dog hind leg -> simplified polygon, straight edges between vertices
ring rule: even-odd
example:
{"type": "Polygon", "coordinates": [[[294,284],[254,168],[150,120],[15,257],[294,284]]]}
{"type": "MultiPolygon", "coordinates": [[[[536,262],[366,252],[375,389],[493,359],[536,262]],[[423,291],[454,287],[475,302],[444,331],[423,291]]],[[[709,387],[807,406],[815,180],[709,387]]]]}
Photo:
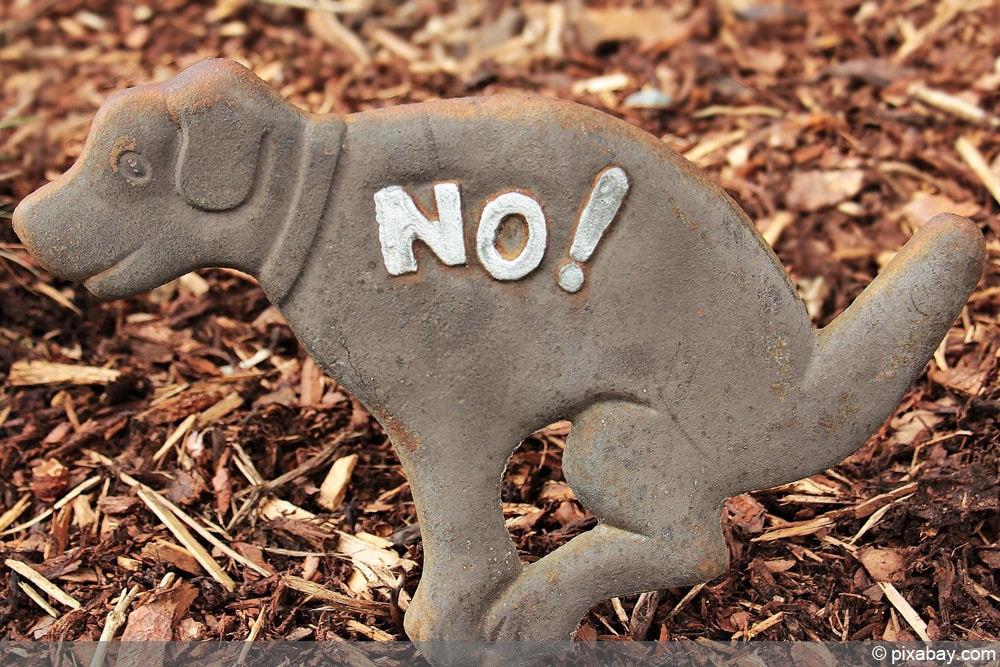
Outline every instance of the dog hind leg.
{"type": "Polygon", "coordinates": [[[690,438],[676,438],[679,426],[673,416],[629,402],[606,402],[592,406],[578,416],[568,440],[563,465],[565,476],[579,499],[598,518],[599,524],[525,569],[491,608],[486,625],[493,640],[567,640],[586,611],[598,602],[618,595],[705,582],[722,573],[728,564],[728,554],[721,527],[721,507],[726,494],[711,482],[712,470],[702,469],[707,457],[690,438]]]}

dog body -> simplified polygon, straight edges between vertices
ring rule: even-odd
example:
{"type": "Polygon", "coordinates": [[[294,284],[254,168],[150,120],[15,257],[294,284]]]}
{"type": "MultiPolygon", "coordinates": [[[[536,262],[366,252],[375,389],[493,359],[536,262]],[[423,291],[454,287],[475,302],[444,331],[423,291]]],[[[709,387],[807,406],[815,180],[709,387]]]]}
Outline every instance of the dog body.
{"type": "Polygon", "coordinates": [[[858,448],[893,409],[954,320],[982,272],[983,240],[975,225],[956,216],[941,216],[924,227],[849,310],[828,328],[816,332],[783,268],[744,214],[725,194],[654,137],[596,111],[554,99],[509,97],[443,101],[324,119],[294,110],[239,65],[209,60],[166,83],[141,87],[109,99],[98,116],[82,158],[67,175],[23,203],[14,216],[17,233],[40,262],[108,299],[143,291],[200,266],[225,265],[253,273],[319,365],[367,406],[389,433],[410,478],[426,548],[423,577],[405,624],[413,639],[566,639],[589,606],[610,596],[707,580],[724,569],[728,559],[719,524],[720,503],[728,496],[797,479],[832,466],[858,448]],[[513,448],[532,431],[562,418],[574,421],[563,462],[567,480],[600,524],[531,566],[521,565],[500,512],[500,479],[513,448]],[[574,251],[594,222],[589,253],[574,251]]]}

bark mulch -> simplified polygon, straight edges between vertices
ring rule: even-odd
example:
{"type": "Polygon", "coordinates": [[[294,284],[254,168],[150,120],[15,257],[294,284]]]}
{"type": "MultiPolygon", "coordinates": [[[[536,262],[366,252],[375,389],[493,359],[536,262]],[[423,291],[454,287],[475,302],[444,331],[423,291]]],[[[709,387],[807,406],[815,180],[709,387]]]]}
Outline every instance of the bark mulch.
{"type": "MultiPolygon", "coordinates": [[[[166,78],[209,55],[240,59],[303,109],[336,114],[444,97],[530,91],[576,100],[641,125],[702,167],[745,207],[788,268],[818,327],[843,310],[917,227],[940,210],[961,213],[979,222],[990,246],[987,273],[959,320],[898,410],[860,452],[834,469],[797,483],[731,499],[723,515],[733,562],[728,574],[706,584],[607,601],[591,610],[576,633],[580,639],[991,640],[1000,638],[998,471],[1000,248],[996,212],[1000,189],[1000,9],[993,0],[859,0],[620,2],[477,2],[349,0],[203,1],[11,0],[0,5],[0,214],[73,163],[101,99],[128,85],[166,78]]],[[[0,639],[95,640],[105,634],[134,639],[404,639],[401,616],[419,578],[422,553],[409,488],[383,432],[354,398],[318,371],[252,280],[236,272],[210,269],[124,302],[101,303],[81,288],[40,272],[4,223],[0,255],[0,639]]],[[[525,441],[512,458],[503,488],[509,527],[525,561],[533,561],[594,523],[561,478],[560,460],[568,424],[555,424],[525,441]]]]}

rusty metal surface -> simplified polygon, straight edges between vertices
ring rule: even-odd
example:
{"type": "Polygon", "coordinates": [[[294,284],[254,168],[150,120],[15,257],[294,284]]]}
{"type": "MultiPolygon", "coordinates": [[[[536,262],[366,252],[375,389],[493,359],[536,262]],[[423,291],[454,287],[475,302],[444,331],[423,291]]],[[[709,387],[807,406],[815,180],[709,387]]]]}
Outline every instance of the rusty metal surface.
{"type": "Polygon", "coordinates": [[[254,274],[320,366],[361,400],[389,432],[409,477],[426,547],[423,577],[405,620],[413,640],[566,639],[588,607],[611,596],[710,580],[728,561],[720,526],[720,504],[731,495],[788,482],[824,470],[854,452],[891,412],[945,334],[981,275],[985,246],[979,229],[968,219],[942,214],[925,225],[841,318],[817,332],[774,254],[732,200],[661,142],[629,124],[575,104],[534,97],[500,97],[441,101],[335,118],[300,113],[238,64],[210,59],[172,79],[116,94],[101,107],[81,159],[67,174],[21,203],[14,215],[15,230],[40,263],[107,298],[123,298],[203,266],[226,265],[254,274]],[[560,418],[574,422],[563,461],[567,480],[600,524],[529,567],[520,563],[500,512],[500,482],[508,456],[527,434],[560,418]]]}

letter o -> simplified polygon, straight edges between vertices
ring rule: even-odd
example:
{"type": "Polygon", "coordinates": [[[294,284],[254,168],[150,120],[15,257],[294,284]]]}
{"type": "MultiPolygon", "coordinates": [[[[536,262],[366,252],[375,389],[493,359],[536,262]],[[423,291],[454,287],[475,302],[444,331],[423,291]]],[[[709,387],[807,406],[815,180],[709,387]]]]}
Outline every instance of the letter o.
{"type": "Polygon", "coordinates": [[[547,236],[546,220],[541,206],[533,197],[517,192],[507,192],[500,195],[487,203],[481,214],[476,239],[477,252],[480,262],[493,277],[499,280],[515,280],[525,277],[539,266],[546,250],[547,236]],[[512,259],[504,258],[496,247],[497,234],[502,222],[511,215],[521,215],[527,224],[527,242],[518,256],[512,259]]]}

